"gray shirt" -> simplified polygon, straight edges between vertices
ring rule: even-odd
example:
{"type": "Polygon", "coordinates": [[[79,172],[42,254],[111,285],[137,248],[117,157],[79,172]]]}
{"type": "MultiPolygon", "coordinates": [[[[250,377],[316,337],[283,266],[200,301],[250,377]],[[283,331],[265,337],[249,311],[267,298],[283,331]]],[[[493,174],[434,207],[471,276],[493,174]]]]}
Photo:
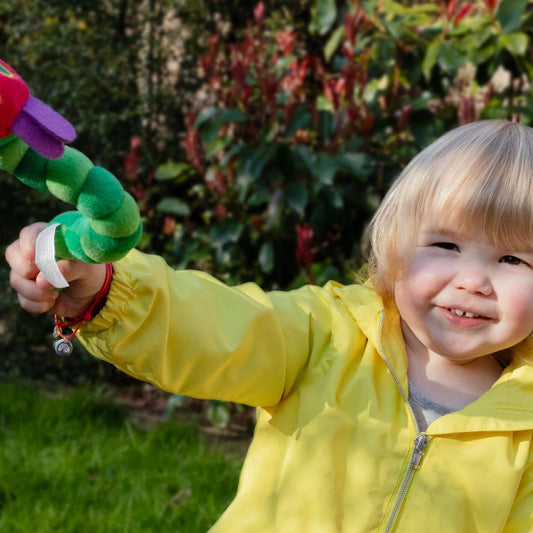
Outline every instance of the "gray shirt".
{"type": "Polygon", "coordinates": [[[434,402],[424,397],[409,382],[409,400],[419,427],[420,431],[425,431],[430,424],[435,420],[446,414],[450,413],[457,410],[434,402]]]}

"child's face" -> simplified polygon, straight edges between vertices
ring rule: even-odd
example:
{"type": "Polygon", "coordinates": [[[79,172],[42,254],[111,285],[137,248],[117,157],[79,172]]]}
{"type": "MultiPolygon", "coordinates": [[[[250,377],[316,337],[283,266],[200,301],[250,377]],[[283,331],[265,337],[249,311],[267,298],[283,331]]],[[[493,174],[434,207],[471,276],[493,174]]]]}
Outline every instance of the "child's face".
{"type": "Polygon", "coordinates": [[[476,237],[475,232],[467,235],[456,233],[450,223],[438,226],[423,226],[419,231],[411,261],[395,284],[395,298],[402,320],[402,325],[408,348],[412,343],[419,349],[427,349],[453,362],[462,363],[514,346],[527,337],[533,330],[533,248],[526,253],[505,249],[500,249],[476,237]]]}

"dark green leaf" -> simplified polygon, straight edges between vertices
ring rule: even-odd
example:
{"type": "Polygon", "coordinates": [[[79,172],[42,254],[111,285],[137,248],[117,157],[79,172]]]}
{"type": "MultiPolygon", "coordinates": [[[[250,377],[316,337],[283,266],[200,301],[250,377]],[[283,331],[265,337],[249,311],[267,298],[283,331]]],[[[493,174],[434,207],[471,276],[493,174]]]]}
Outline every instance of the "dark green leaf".
{"type": "Polygon", "coordinates": [[[236,242],[240,239],[244,226],[239,222],[231,220],[226,220],[212,227],[210,235],[211,244],[215,247],[223,246],[225,244],[229,242],[236,242]]]}
{"type": "Polygon", "coordinates": [[[335,209],[339,210],[344,207],[344,201],[342,196],[340,192],[334,187],[328,187],[325,192],[329,202],[331,206],[335,209]]]}
{"type": "Polygon", "coordinates": [[[431,75],[431,71],[436,63],[438,58],[440,45],[440,40],[437,38],[429,44],[426,50],[423,62],[422,63],[422,70],[426,79],[429,79],[431,75]]]}
{"type": "Polygon", "coordinates": [[[321,35],[325,34],[329,31],[336,19],[337,13],[336,3],[335,0],[314,0],[314,5],[312,9],[312,17],[309,29],[312,34],[317,32],[321,35]]]}
{"type": "Polygon", "coordinates": [[[479,65],[494,58],[496,49],[495,43],[491,42],[479,48],[474,48],[470,50],[469,56],[472,62],[473,62],[477,65],[479,65]]]}
{"type": "Polygon", "coordinates": [[[337,156],[337,164],[341,169],[358,176],[367,176],[371,171],[371,159],[367,154],[359,152],[357,153],[343,153],[337,156]]]}
{"type": "Polygon", "coordinates": [[[386,39],[381,39],[376,42],[373,47],[373,51],[374,59],[384,66],[388,66],[394,63],[396,48],[393,40],[388,38],[384,38],[386,39]]]}
{"type": "Polygon", "coordinates": [[[259,265],[262,271],[267,274],[271,273],[274,267],[274,248],[271,242],[265,242],[261,247],[259,253],[258,259],[259,265]]]}
{"type": "Polygon", "coordinates": [[[246,145],[242,143],[237,143],[231,147],[231,149],[226,152],[221,160],[221,165],[227,165],[232,157],[240,153],[240,151],[244,149],[246,145]]]}
{"type": "Polygon", "coordinates": [[[292,156],[295,166],[304,171],[304,174],[309,176],[313,173],[314,169],[314,162],[313,153],[310,147],[306,145],[298,145],[293,148],[292,152],[292,156]]]}
{"type": "Polygon", "coordinates": [[[440,66],[446,73],[450,74],[454,74],[460,66],[462,66],[466,61],[466,57],[459,51],[454,47],[453,43],[449,42],[445,42],[440,46],[439,53],[438,62],[440,66]]]}
{"type": "Polygon", "coordinates": [[[250,196],[246,203],[249,207],[253,207],[265,204],[270,200],[270,192],[264,183],[259,183],[255,190],[250,196]]]}
{"type": "Polygon", "coordinates": [[[168,163],[158,166],[155,172],[155,179],[161,181],[174,179],[180,176],[191,169],[190,165],[186,163],[168,163]]]}
{"type": "Polygon", "coordinates": [[[329,144],[331,137],[333,133],[334,125],[334,115],[329,111],[319,111],[319,131],[320,137],[324,145],[329,144]]]}
{"type": "Polygon", "coordinates": [[[187,204],[181,200],[174,198],[165,198],[158,203],[156,209],[164,213],[172,214],[178,216],[190,216],[190,210],[187,204]]]}
{"type": "Polygon", "coordinates": [[[335,156],[325,153],[318,153],[313,166],[313,174],[322,185],[332,185],[334,181],[335,175],[339,167],[335,156]]]}
{"type": "Polygon", "coordinates": [[[299,214],[299,215],[303,217],[308,200],[309,194],[308,190],[306,186],[300,183],[291,183],[286,189],[286,198],[287,204],[299,214]]]}
{"type": "Polygon", "coordinates": [[[287,69],[297,58],[293,55],[291,54],[289,55],[280,57],[277,61],[275,65],[275,68],[281,70],[287,69]]]}
{"type": "Polygon", "coordinates": [[[529,39],[528,35],[522,32],[517,32],[513,33],[503,34],[500,37],[500,44],[513,55],[522,56],[525,54],[528,48],[528,43],[529,39]]]}
{"type": "Polygon", "coordinates": [[[303,129],[307,129],[311,126],[312,120],[311,114],[307,110],[303,109],[298,109],[295,113],[286,131],[285,136],[286,139],[290,139],[297,131],[303,129]]]}
{"type": "Polygon", "coordinates": [[[265,224],[265,228],[271,230],[278,229],[281,225],[283,216],[283,201],[284,195],[282,190],[278,189],[272,196],[269,202],[267,210],[267,219],[265,224]]]}
{"type": "Polygon", "coordinates": [[[194,128],[196,129],[209,120],[219,112],[219,109],[215,107],[207,107],[200,112],[196,119],[194,124],[194,128]]]}
{"type": "Polygon", "coordinates": [[[247,116],[242,110],[234,108],[236,109],[224,109],[219,112],[216,116],[216,120],[222,123],[226,123],[243,122],[247,120],[247,116]]]}
{"type": "Polygon", "coordinates": [[[498,4],[496,15],[497,20],[500,22],[503,33],[512,33],[519,29],[521,25],[521,19],[524,14],[528,4],[528,0],[501,0],[498,4]]]}
{"type": "Polygon", "coordinates": [[[221,127],[222,127],[221,123],[215,120],[216,121],[208,121],[204,123],[200,129],[200,135],[202,142],[208,145],[215,141],[219,135],[221,127]]]}
{"type": "Polygon", "coordinates": [[[248,146],[239,152],[236,162],[236,166],[235,169],[238,176],[244,175],[249,176],[253,180],[258,179],[262,173],[265,165],[268,161],[269,155],[261,150],[253,147],[248,146]]]}
{"type": "Polygon", "coordinates": [[[401,40],[407,37],[409,33],[407,27],[403,24],[398,22],[390,21],[385,21],[384,24],[390,36],[397,40],[401,40]]]}
{"type": "Polygon", "coordinates": [[[345,36],[345,28],[343,24],[334,31],[326,44],[324,50],[324,54],[326,61],[329,61],[343,40],[345,36]]]}
{"type": "Polygon", "coordinates": [[[205,155],[206,158],[210,158],[223,150],[231,141],[231,137],[227,136],[219,136],[214,139],[206,148],[205,155]]]}

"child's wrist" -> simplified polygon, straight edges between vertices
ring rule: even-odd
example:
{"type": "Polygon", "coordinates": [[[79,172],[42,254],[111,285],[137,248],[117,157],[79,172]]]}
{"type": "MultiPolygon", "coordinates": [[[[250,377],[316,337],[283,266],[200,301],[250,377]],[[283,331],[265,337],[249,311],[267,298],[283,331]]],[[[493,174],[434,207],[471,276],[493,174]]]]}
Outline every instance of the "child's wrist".
{"type": "Polygon", "coordinates": [[[67,327],[73,330],[72,336],[76,333],[83,323],[92,320],[102,309],[105,305],[113,277],[113,267],[111,263],[105,263],[105,277],[102,286],[90,305],[80,314],[76,318],[66,317],[59,317],[54,314],[55,324],[60,331],[62,327],[67,327]]]}

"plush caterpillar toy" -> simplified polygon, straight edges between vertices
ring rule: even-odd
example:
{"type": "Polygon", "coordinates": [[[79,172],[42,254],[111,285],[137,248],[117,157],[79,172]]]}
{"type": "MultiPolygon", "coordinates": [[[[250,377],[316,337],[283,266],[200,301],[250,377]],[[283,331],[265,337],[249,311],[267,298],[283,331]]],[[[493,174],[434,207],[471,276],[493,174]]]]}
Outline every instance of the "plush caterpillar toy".
{"type": "Polygon", "coordinates": [[[56,259],[76,259],[90,263],[104,263],[118,260],[139,242],[143,230],[136,201],[124,189],[116,177],[104,168],[96,166],[82,153],[70,147],[65,147],[64,143],[74,140],[75,132],[71,124],[45,104],[31,95],[27,86],[20,76],[8,65],[0,59],[0,169],[13,175],[26,185],[44,192],[50,193],[62,200],[76,205],[78,211],[67,211],[55,217],[49,224],[57,225],[54,237],[56,259]]]}

